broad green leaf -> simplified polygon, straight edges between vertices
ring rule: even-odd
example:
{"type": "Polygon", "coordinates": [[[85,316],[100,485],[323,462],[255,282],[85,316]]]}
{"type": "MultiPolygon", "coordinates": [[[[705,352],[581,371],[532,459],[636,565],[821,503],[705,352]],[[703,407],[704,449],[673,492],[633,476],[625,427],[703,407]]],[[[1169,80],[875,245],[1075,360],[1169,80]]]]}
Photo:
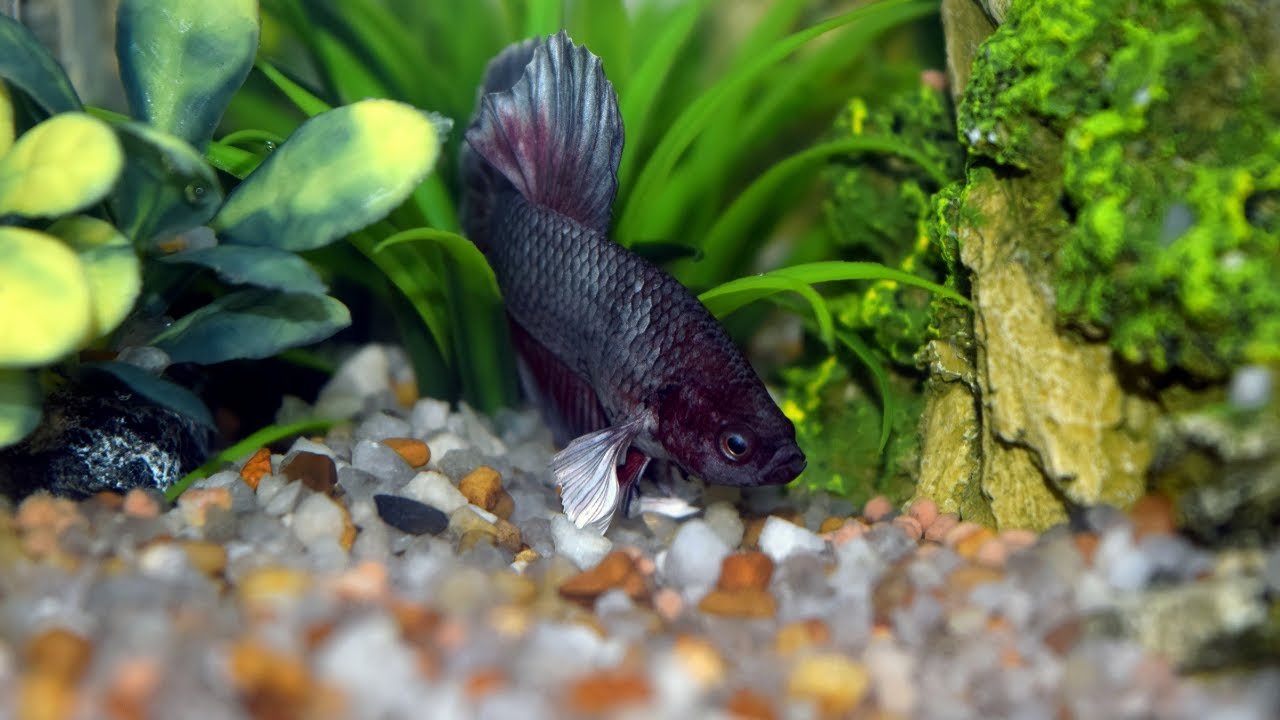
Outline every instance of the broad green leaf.
{"type": "Polygon", "coordinates": [[[52,363],[81,345],[90,331],[92,318],[88,280],[80,259],[64,242],[43,233],[21,228],[0,227],[0,367],[32,367],[52,363]]]}
{"type": "Polygon", "coordinates": [[[159,258],[164,262],[194,264],[209,268],[216,272],[221,279],[233,284],[245,284],[288,292],[315,294],[325,294],[327,287],[314,270],[304,259],[293,253],[274,248],[223,244],[212,247],[181,252],[159,258]]]}
{"type": "Polygon", "coordinates": [[[117,15],[117,53],[123,83],[134,117],[181,138],[201,150],[207,145],[233,93],[242,85],[251,67],[259,43],[258,0],[122,0],[117,15]]]}
{"type": "Polygon", "coordinates": [[[51,54],[25,25],[7,16],[0,15],[0,77],[19,88],[28,95],[50,115],[67,112],[80,111],[83,107],[66,73],[51,54]]]}
{"type": "Polygon", "coordinates": [[[8,87],[4,82],[0,81],[0,156],[4,155],[11,147],[15,138],[14,111],[9,92],[8,87]]]}
{"type": "Polygon", "coordinates": [[[42,395],[36,374],[32,371],[11,369],[0,369],[0,448],[8,447],[19,442],[32,432],[39,424],[41,418],[42,395]]]}
{"type": "Polygon", "coordinates": [[[90,338],[100,337],[114,330],[130,312],[141,291],[142,283],[141,266],[130,242],[112,224],[87,216],[76,216],[59,220],[48,229],[49,233],[62,239],[77,253],[84,268],[89,286],[92,317],[90,338]]]}
{"type": "Polygon", "coordinates": [[[198,397],[185,388],[134,365],[120,362],[105,362],[80,365],[80,371],[97,371],[110,374],[125,384],[128,388],[158,405],[173,411],[209,428],[216,428],[213,418],[204,404],[198,397]]]}
{"type": "Polygon", "coordinates": [[[385,100],[367,100],[326,112],[307,121],[232,192],[214,222],[220,238],[232,243],[269,246],[295,251],[318,248],[382,218],[406,199],[433,167],[439,153],[442,132],[438,120],[406,104],[385,100]]]}
{"type": "Polygon", "coordinates": [[[77,211],[99,201],[117,181],[123,165],[123,156],[119,140],[106,124],[83,113],[63,113],[44,121],[21,136],[6,155],[0,158],[0,215],[15,214],[27,217],[50,217],[77,211]]]}
{"type": "Polygon", "coordinates": [[[254,289],[236,292],[222,297],[180,319],[153,339],[150,343],[166,351],[174,362],[212,364],[237,359],[258,359],[272,356],[283,350],[320,341],[351,323],[349,310],[334,298],[321,295],[286,293],[254,289]]]}
{"type": "Polygon", "coordinates": [[[127,157],[125,168],[112,199],[112,207],[122,230],[128,237],[146,247],[150,240],[164,238],[208,223],[222,203],[223,195],[214,171],[195,148],[180,138],[138,122],[126,122],[116,127],[127,157]]]}

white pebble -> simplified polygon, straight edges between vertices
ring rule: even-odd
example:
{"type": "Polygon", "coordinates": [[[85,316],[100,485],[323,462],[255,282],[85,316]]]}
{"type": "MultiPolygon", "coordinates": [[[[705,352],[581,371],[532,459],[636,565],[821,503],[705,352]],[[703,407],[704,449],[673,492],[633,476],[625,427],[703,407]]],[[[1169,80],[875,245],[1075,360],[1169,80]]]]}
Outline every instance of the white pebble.
{"type": "Polygon", "coordinates": [[[780,563],[790,556],[805,553],[820,553],[826,548],[826,543],[819,535],[776,516],[771,516],[766,519],[759,540],[759,548],[776,562],[780,563]]]}
{"type": "Polygon", "coordinates": [[[395,622],[385,615],[376,615],[341,625],[319,650],[316,661],[317,674],[323,679],[342,689],[355,707],[360,709],[359,717],[414,717],[419,709],[416,705],[422,701],[430,685],[421,682],[419,657],[401,641],[401,633],[395,622]]]}
{"type": "Polygon", "coordinates": [[[587,569],[593,567],[609,553],[612,548],[612,541],[589,529],[580,529],[562,513],[552,517],[551,526],[552,536],[556,553],[571,561],[580,569],[587,569]]]}
{"type": "Polygon", "coordinates": [[[451,432],[443,432],[427,441],[432,456],[428,467],[439,470],[439,462],[451,451],[456,450],[469,449],[470,445],[465,439],[451,432]]]}
{"type": "Polygon", "coordinates": [[[312,492],[298,506],[293,515],[292,529],[296,537],[305,545],[309,547],[337,541],[342,535],[344,528],[344,519],[342,511],[334,501],[322,494],[312,492]]]}
{"type": "Polygon", "coordinates": [[[292,455],[297,452],[309,452],[324,455],[332,459],[337,459],[336,454],[328,445],[300,437],[296,439],[280,464],[285,464],[290,460],[292,455]]]}
{"type": "Polygon", "coordinates": [[[415,471],[396,451],[383,443],[370,440],[362,440],[354,447],[352,455],[352,466],[368,473],[388,483],[396,486],[405,484],[414,476],[415,471]]]}
{"type": "Polygon", "coordinates": [[[1268,367],[1261,365],[1248,365],[1239,368],[1234,372],[1230,380],[1229,397],[1231,404],[1242,410],[1252,410],[1264,407],[1270,402],[1273,381],[1271,371],[1268,367]]]}
{"type": "Polygon", "coordinates": [[[354,432],[354,438],[358,440],[366,440],[379,441],[389,438],[401,438],[412,437],[412,428],[409,422],[385,413],[380,412],[371,414],[358,425],[354,432]]]}
{"type": "Polygon", "coordinates": [[[699,519],[686,522],[678,529],[661,565],[663,577],[690,601],[695,601],[704,596],[718,578],[722,561],[730,553],[730,547],[705,521],[699,519]]]}
{"type": "Polygon", "coordinates": [[[446,514],[450,514],[460,507],[467,505],[468,501],[448,477],[434,470],[427,470],[416,474],[400,491],[401,495],[411,498],[440,510],[446,514]]]}
{"type": "Polygon", "coordinates": [[[446,401],[424,397],[416,402],[410,413],[410,423],[415,437],[425,437],[445,429],[447,424],[450,412],[450,404],[446,401]]]}
{"type": "Polygon", "coordinates": [[[736,508],[730,503],[721,501],[712,504],[705,510],[704,521],[729,548],[736,548],[741,544],[745,530],[744,524],[736,508]]]}

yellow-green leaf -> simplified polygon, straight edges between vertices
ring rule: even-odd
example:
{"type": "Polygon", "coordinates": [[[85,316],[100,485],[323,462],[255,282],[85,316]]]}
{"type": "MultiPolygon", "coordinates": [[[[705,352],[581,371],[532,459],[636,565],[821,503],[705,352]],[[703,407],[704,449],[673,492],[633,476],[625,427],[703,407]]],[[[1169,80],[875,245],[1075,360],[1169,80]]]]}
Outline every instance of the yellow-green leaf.
{"type": "Polygon", "coordinates": [[[22,440],[38,426],[41,416],[42,393],[35,373],[27,370],[0,369],[0,449],[12,445],[22,440]]]}
{"type": "Polygon", "coordinates": [[[0,156],[4,155],[11,147],[15,137],[15,132],[13,108],[7,84],[0,80],[0,156]]]}
{"type": "Polygon", "coordinates": [[[234,92],[241,86],[251,67],[259,43],[258,0],[122,0],[117,15],[117,53],[123,82],[134,117],[181,138],[203,151],[234,92]]]}
{"type": "Polygon", "coordinates": [[[3,227],[0,231],[0,367],[32,367],[51,363],[80,346],[91,325],[89,286],[86,274],[78,256],[63,241],[42,233],[21,228],[3,227]]]}
{"type": "Polygon", "coordinates": [[[106,124],[86,114],[73,112],[57,115],[39,124],[21,136],[6,155],[0,158],[0,215],[15,214],[28,217],[51,217],[80,210],[100,200],[116,182],[123,165],[123,154],[117,137],[106,124]]]}
{"type": "Polygon", "coordinates": [[[49,228],[48,232],[64,240],[78,254],[85,269],[90,291],[92,318],[89,339],[100,337],[115,329],[131,310],[141,290],[142,282],[140,265],[130,242],[109,223],[87,216],[77,216],[59,220],[49,228]]]}
{"type": "Polygon", "coordinates": [[[308,120],[232,192],[213,223],[223,241],[298,251],[320,247],[378,220],[402,203],[430,171],[438,157],[443,129],[437,127],[441,121],[409,105],[389,100],[373,99],[334,109],[308,120]]]}

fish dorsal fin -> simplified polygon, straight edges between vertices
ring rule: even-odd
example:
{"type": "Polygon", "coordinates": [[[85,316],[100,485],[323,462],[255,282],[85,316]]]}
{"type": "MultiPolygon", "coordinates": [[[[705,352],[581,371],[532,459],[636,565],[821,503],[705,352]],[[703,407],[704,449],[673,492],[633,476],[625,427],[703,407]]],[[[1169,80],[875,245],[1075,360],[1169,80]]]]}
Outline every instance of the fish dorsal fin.
{"type": "Polygon", "coordinates": [[[526,43],[510,48],[490,64],[478,115],[466,134],[467,144],[510,183],[530,203],[547,207],[601,232],[607,230],[617,186],[616,174],[623,144],[623,130],[615,92],[603,72],[601,60],[582,46],[575,46],[564,30],[531,47],[526,43]],[[521,75],[509,89],[496,91],[514,75],[514,67],[526,57],[530,57],[521,75]]]}
{"type": "Polygon", "coordinates": [[[591,528],[602,534],[608,527],[621,499],[621,489],[617,474],[618,463],[640,430],[641,422],[634,421],[581,436],[572,441],[551,460],[551,468],[561,492],[561,499],[566,517],[580,528],[591,528]]]}

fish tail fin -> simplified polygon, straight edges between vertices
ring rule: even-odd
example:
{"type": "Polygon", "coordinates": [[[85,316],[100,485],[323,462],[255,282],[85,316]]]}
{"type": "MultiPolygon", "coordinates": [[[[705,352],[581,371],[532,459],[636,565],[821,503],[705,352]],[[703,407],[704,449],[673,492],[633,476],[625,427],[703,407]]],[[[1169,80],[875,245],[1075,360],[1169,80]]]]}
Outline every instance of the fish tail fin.
{"type": "MultiPolygon", "coordinates": [[[[603,72],[602,61],[582,46],[576,46],[563,30],[543,40],[525,42],[509,48],[491,62],[486,75],[485,88],[464,143],[463,170],[471,190],[491,195],[506,182],[530,203],[545,206],[596,230],[607,230],[617,185],[616,174],[623,144],[623,130],[615,92],[603,72]]],[[[468,214],[468,225],[474,223],[482,236],[486,219],[482,207],[468,214]]]]}

